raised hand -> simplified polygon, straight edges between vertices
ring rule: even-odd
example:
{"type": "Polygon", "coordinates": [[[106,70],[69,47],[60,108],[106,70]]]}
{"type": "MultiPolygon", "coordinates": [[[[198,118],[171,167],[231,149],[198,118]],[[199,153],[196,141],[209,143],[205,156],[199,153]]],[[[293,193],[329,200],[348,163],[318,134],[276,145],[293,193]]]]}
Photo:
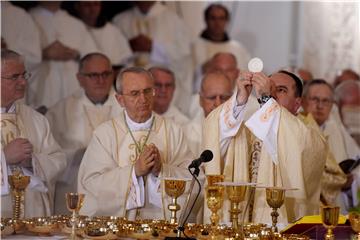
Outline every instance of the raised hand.
{"type": "Polygon", "coordinates": [[[270,96],[274,88],[274,85],[270,78],[265,75],[264,73],[260,72],[256,73],[254,73],[251,81],[253,86],[255,90],[256,96],[258,98],[265,95],[270,96]]]}
{"type": "Polygon", "coordinates": [[[6,161],[7,163],[11,165],[18,164],[24,164],[32,159],[33,147],[29,140],[24,138],[16,138],[5,146],[3,150],[5,155],[6,161]]]}
{"type": "Polygon", "coordinates": [[[236,79],[237,89],[237,103],[238,105],[242,105],[246,103],[250,94],[251,94],[252,88],[251,80],[252,82],[253,73],[246,71],[241,71],[237,80],[236,79]]]}

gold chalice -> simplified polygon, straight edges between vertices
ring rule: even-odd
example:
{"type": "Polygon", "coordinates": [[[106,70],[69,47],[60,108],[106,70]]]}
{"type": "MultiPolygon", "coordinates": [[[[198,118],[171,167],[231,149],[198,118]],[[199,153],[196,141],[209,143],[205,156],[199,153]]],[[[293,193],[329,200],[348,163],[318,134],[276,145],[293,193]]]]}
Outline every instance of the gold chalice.
{"type": "Polygon", "coordinates": [[[332,229],[336,227],[338,223],[339,215],[339,207],[333,206],[322,206],[321,209],[321,214],[322,222],[324,226],[327,230],[327,232],[325,235],[324,239],[327,240],[334,240],[335,238],[334,234],[332,229]]]}
{"type": "Polygon", "coordinates": [[[208,186],[213,186],[216,184],[214,183],[222,182],[224,181],[225,177],[224,175],[206,175],[207,181],[208,186]]]}
{"type": "Polygon", "coordinates": [[[71,240],[79,239],[76,235],[75,231],[76,229],[76,225],[78,221],[78,214],[83,204],[85,195],[80,193],[66,193],[65,197],[68,210],[72,212],[71,225],[72,223],[72,229],[70,237],[71,240]]]}
{"type": "Polygon", "coordinates": [[[223,204],[224,194],[224,188],[223,186],[219,186],[213,185],[215,186],[207,186],[206,189],[206,199],[208,208],[210,209],[212,213],[210,218],[212,231],[211,232],[211,236],[214,240],[217,231],[216,231],[219,221],[219,217],[217,213],[220,208],[221,210],[221,208],[223,204]]]}
{"type": "Polygon", "coordinates": [[[13,206],[13,219],[18,220],[20,219],[20,215],[23,210],[25,213],[25,209],[21,209],[21,203],[24,203],[24,193],[26,188],[30,182],[30,176],[25,176],[21,174],[19,173],[21,172],[15,172],[14,175],[10,175],[9,174],[8,179],[11,189],[11,191],[14,203],[13,206]]]}
{"type": "Polygon", "coordinates": [[[355,239],[360,240],[360,213],[356,212],[351,212],[349,215],[349,220],[351,224],[351,228],[352,226],[353,231],[357,233],[357,238],[355,239]]]}
{"type": "Polygon", "coordinates": [[[169,209],[171,213],[170,222],[172,224],[177,224],[177,218],[176,214],[179,209],[180,211],[180,206],[177,202],[177,198],[183,194],[185,190],[186,182],[186,180],[182,179],[169,178],[165,178],[164,180],[165,186],[165,190],[166,194],[172,198],[172,202],[168,205],[168,209],[169,209]]]}
{"type": "Polygon", "coordinates": [[[271,187],[267,188],[266,189],[266,199],[267,203],[273,210],[271,214],[272,218],[272,227],[271,227],[273,232],[278,232],[277,223],[277,219],[279,215],[279,214],[277,211],[277,209],[281,207],[283,205],[285,198],[285,189],[281,188],[271,187]]]}

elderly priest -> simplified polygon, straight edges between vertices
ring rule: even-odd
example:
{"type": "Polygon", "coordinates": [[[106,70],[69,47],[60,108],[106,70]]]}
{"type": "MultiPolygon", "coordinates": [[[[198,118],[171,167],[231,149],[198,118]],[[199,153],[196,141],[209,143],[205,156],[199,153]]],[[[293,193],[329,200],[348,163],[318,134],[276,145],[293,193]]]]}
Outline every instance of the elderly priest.
{"type": "Polygon", "coordinates": [[[173,122],[167,120],[153,112],[154,80],[151,73],[141,68],[131,67],[121,72],[117,78],[117,91],[116,98],[124,110],[120,115],[100,125],[95,131],[81,163],[78,178],[78,191],[86,194],[84,205],[80,213],[88,215],[113,215],[126,217],[130,219],[141,218],[147,218],[166,219],[167,212],[166,208],[170,200],[165,194],[161,177],[185,177],[190,176],[186,168],[192,158],[191,152],[187,146],[181,128],[173,122]]]}

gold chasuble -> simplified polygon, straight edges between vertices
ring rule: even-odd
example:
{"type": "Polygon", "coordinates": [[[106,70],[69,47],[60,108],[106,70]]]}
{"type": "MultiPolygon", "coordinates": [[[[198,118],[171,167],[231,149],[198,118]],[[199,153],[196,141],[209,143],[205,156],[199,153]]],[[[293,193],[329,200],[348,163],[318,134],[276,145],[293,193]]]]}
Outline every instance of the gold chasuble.
{"type": "MultiPolygon", "coordinates": [[[[49,125],[45,117],[23,104],[15,103],[15,113],[1,113],[1,128],[2,166],[1,170],[2,176],[2,188],[9,187],[4,185],[5,175],[11,175],[13,170],[18,170],[22,172],[23,169],[27,169],[35,179],[30,183],[25,192],[24,210],[22,217],[48,216],[52,214],[53,208],[55,183],[58,176],[66,166],[65,154],[63,153],[51,134],[49,125]],[[33,147],[32,159],[27,166],[11,165],[5,164],[5,155],[3,155],[3,149],[8,143],[17,138],[25,138],[29,140],[33,147]],[[39,188],[39,184],[44,186],[39,188]]],[[[12,217],[12,200],[10,191],[6,195],[2,190],[1,205],[1,217],[12,217]]]]}
{"type": "MultiPolygon", "coordinates": [[[[168,177],[191,178],[187,168],[193,157],[185,141],[182,130],[176,125],[162,117],[154,113],[154,121],[148,137],[148,130],[132,131],[131,135],[122,114],[115,118],[102,124],[96,129],[83,158],[78,175],[78,191],[86,194],[84,205],[81,210],[81,214],[90,215],[111,215],[132,218],[135,216],[134,211],[138,211],[138,217],[145,219],[169,219],[169,213],[167,207],[171,200],[165,193],[162,181],[157,191],[161,194],[162,208],[157,207],[149,202],[149,192],[146,186],[146,179],[144,179],[145,185],[144,189],[145,203],[143,207],[136,209],[126,210],[127,202],[129,198],[130,189],[132,182],[132,172],[136,161],[139,155],[139,151],[137,145],[142,147],[145,141],[147,145],[154,144],[159,150],[161,156],[162,168],[159,177],[168,177]]],[[[179,200],[181,206],[184,202],[187,192],[179,200]]]]}
{"type": "MultiPolygon", "coordinates": [[[[236,134],[232,138],[223,158],[221,158],[220,143],[219,144],[220,132],[219,120],[222,109],[228,107],[228,102],[215,109],[206,119],[204,127],[204,147],[213,151],[214,157],[213,161],[206,163],[205,168],[205,174],[221,174],[225,175],[225,181],[242,182],[249,182],[254,180],[260,185],[273,186],[275,181],[278,187],[295,188],[299,190],[293,191],[287,191],[285,201],[283,205],[278,211],[280,215],[278,221],[285,224],[293,221],[305,215],[319,214],[320,182],[326,158],[326,146],[324,141],[316,131],[308,127],[301,121],[281,106],[271,109],[275,112],[279,114],[279,122],[277,136],[277,157],[276,174],[274,174],[273,160],[269,153],[265,150],[263,142],[258,139],[244,123],[251,115],[248,104],[245,107],[243,111],[245,118],[236,134]]],[[[256,188],[255,195],[251,210],[252,222],[259,223],[271,223],[271,209],[266,202],[265,188],[256,188]]],[[[221,215],[223,222],[229,222],[229,201],[225,200],[221,215]]],[[[209,218],[209,210],[205,205],[204,210],[204,222],[209,218]]],[[[245,223],[249,217],[247,211],[245,223]]],[[[249,195],[245,200],[249,202],[249,195]]]]}
{"type": "Polygon", "coordinates": [[[311,114],[303,115],[305,114],[299,114],[298,117],[309,127],[314,129],[325,139],[327,147],[327,151],[325,167],[321,181],[321,202],[326,205],[336,204],[336,200],[338,195],[341,191],[342,186],[344,185],[347,180],[347,176],[346,175],[339,166],[333,154],[330,149],[329,145],[328,140],[324,135],[320,129],[318,125],[311,114]]]}

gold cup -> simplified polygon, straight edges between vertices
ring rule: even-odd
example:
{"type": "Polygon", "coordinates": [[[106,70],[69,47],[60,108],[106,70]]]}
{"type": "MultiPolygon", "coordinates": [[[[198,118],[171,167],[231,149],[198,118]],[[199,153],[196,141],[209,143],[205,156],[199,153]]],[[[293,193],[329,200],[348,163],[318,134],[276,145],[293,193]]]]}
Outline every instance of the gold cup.
{"type": "Polygon", "coordinates": [[[239,229],[238,216],[241,212],[240,203],[244,201],[247,189],[247,186],[234,186],[228,185],[230,186],[226,186],[226,190],[228,198],[229,199],[231,203],[231,207],[229,211],[230,215],[230,220],[232,223],[232,228],[236,233],[239,229]]]}
{"type": "Polygon", "coordinates": [[[274,187],[275,188],[266,188],[266,199],[267,203],[273,210],[271,214],[272,220],[272,226],[271,228],[273,232],[278,232],[277,223],[277,219],[279,215],[279,214],[277,211],[277,209],[281,207],[283,205],[285,198],[285,189],[282,189],[274,187]]]}
{"type": "Polygon", "coordinates": [[[215,184],[216,183],[220,182],[224,182],[225,176],[223,175],[206,175],[208,186],[214,186],[215,184]]]}
{"type": "Polygon", "coordinates": [[[206,199],[208,208],[210,209],[212,213],[210,218],[212,226],[217,226],[219,222],[219,217],[217,213],[218,210],[221,209],[222,205],[223,205],[224,193],[224,187],[222,186],[207,186],[206,189],[206,199]]]}
{"type": "MultiPolygon", "coordinates": [[[[12,196],[14,201],[13,208],[13,219],[18,220],[20,219],[20,215],[22,211],[21,207],[22,203],[24,203],[25,199],[24,198],[24,193],[26,188],[30,182],[30,178],[31,177],[20,174],[20,172],[15,172],[15,174],[13,175],[8,176],[9,186],[10,184],[12,196]]],[[[22,210],[25,211],[25,209],[22,210]]]]}
{"type": "Polygon", "coordinates": [[[355,239],[360,240],[360,213],[356,212],[351,212],[349,215],[349,220],[351,224],[351,228],[352,226],[353,231],[357,233],[357,238],[355,239]]]}
{"type": "Polygon", "coordinates": [[[327,230],[327,232],[325,235],[324,239],[327,240],[334,240],[335,238],[334,234],[332,229],[336,227],[338,223],[339,215],[339,207],[333,206],[322,206],[320,210],[322,221],[322,222],[324,226],[327,230]]]}
{"type": "Polygon", "coordinates": [[[72,228],[71,234],[69,239],[76,240],[74,239],[79,239],[76,235],[76,227],[78,220],[78,214],[83,204],[85,195],[80,193],[66,193],[65,197],[68,210],[72,212],[72,216],[71,220],[72,228]]]}
{"type": "Polygon", "coordinates": [[[181,209],[180,205],[177,202],[177,198],[183,194],[185,190],[186,182],[185,180],[173,179],[166,179],[164,180],[165,184],[165,190],[166,194],[172,198],[172,202],[168,205],[168,209],[169,209],[171,213],[170,222],[172,224],[177,224],[177,217],[176,215],[177,211],[181,209]]]}

